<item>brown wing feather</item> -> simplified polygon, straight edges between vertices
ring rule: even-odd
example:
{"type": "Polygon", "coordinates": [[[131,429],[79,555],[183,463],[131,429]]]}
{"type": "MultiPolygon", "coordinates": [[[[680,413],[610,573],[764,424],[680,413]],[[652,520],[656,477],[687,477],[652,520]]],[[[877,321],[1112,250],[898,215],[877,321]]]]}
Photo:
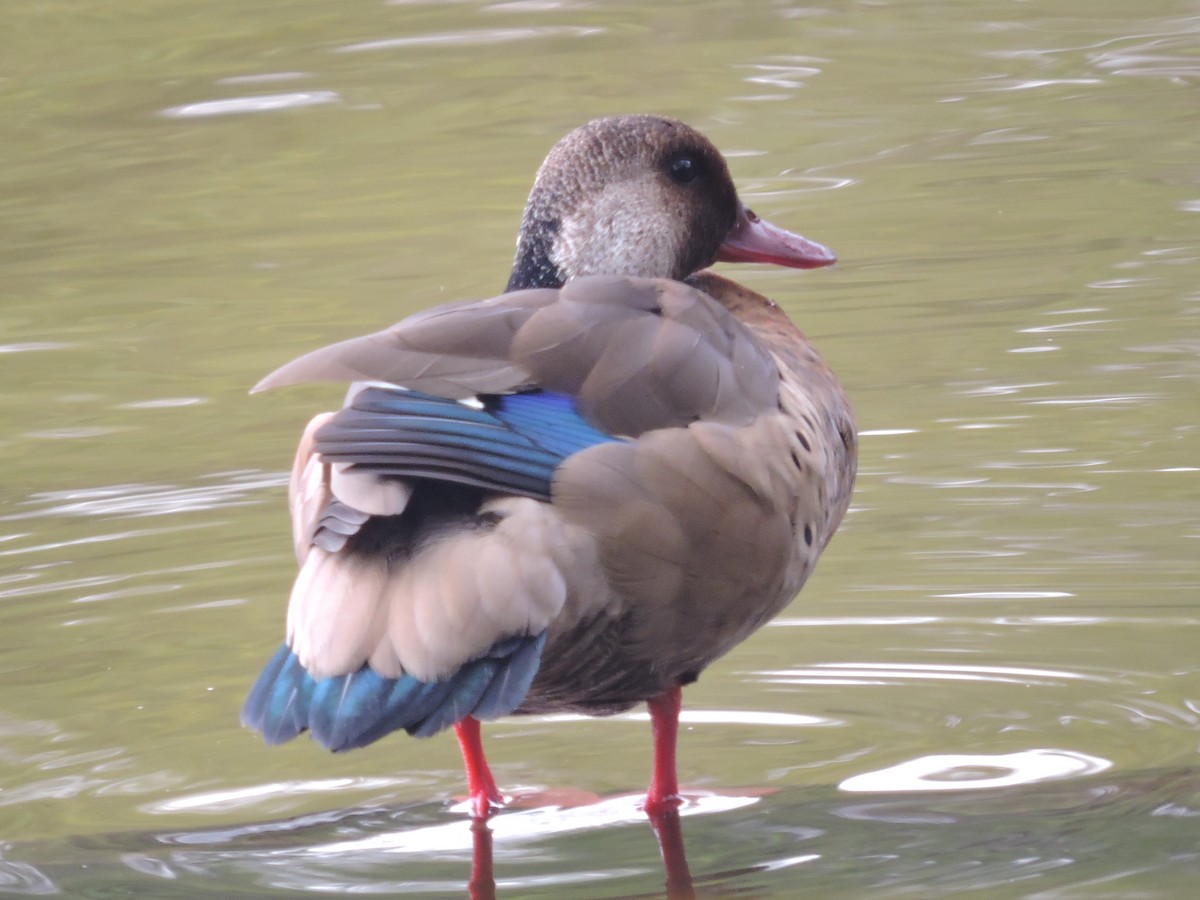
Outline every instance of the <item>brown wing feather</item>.
{"type": "Polygon", "coordinates": [[[703,418],[743,424],[776,403],[779,373],[754,335],[712,298],[682,283],[655,279],[592,277],[575,279],[560,290],[519,291],[478,302],[446,306],[413,316],[386,330],[323,348],[284,365],[257,384],[256,390],[316,379],[381,381],[452,398],[511,391],[531,385],[578,396],[581,414],[608,433],[634,436],[655,428],[681,426],[703,418]]]}
{"type": "Polygon", "coordinates": [[[534,314],[513,340],[513,357],[544,388],[577,394],[581,413],[600,428],[611,433],[634,436],[655,428],[683,426],[702,418],[744,423],[776,402],[779,377],[770,358],[753,335],[715,300],[684,284],[667,280],[598,277],[576,279],[561,290],[559,302],[534,314]]]}
{"type": "Polygon", "coordinates": [[[382,381],[451,398],[464,398],[479,393],[507,392],[528,382],[528,374],[515,368],[509,358],[513,337],[525,321],[541,307],[554,302],[559,292],[552,290],[520,291],[483,301],[451,304],[416,314],[387,329],[315,350],[282,366],[264,378],[252,390],[256,392],[283,385],[315,381],[382,381]]]}

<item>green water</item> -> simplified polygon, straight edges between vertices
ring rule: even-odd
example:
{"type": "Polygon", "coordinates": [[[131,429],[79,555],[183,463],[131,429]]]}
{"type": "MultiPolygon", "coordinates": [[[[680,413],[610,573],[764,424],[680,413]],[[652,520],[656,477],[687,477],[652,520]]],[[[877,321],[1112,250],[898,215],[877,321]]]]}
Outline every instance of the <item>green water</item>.
{"type": "MultiPolygon", "coordinates": [[[[270,750],[236,723],[243,694],[279,640],[293,563],[282,487],[299,427],[341,391],[317,385],[249,397],[245,390],[274,366],[314,346],[375,329],[437,301],[493,294],[505,284],[523,197],[545,150],[565,131],[596,115],[646,110],[689,120],[726,151],[742,193],[763,216],[834,247],[842,263],[810,274],[740,266],[728,273],[778,299],[826,354],[855,402],[863,435],[860,479],[852,511],[800,600],[686,691],[679,775],[689,797],[682,828],[697,891],[708,896],[1182,897],[1194,893],[1200,858],[1200,4],[1057,0],[1034,2],[641,3],[195,2],[112,4],[79,1],[0,6],[0,572],[0,893],[78,896],[289,896],[304,892],[464,894],[473,854],[454,739],[393,739],[335,758],[305,740],[270,750]]],[[[486,730],[496,776],[519,800],[492,822],[498,896],[657,896],[665,880],[657,845],[636,804],[649,775],[649,726],[638,718],[504,721],[486,730]]]]}

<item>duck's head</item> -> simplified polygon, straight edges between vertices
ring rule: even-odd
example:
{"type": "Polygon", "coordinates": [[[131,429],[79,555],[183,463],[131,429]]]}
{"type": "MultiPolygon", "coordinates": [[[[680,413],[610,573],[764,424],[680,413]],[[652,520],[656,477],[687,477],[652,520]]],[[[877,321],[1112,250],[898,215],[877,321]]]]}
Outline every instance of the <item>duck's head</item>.
{"type": "Polygon", "coordinates": [[[808,269],[832,264],[837,259],[827,248],[761,220],[739,200],[724,158],[706,137],[682,122],[654,116],[636,115],[596,119],[573,131],[554,146],[540,168],[526,206],[508,290],[536,287],[558,287],[575,276],[608,274],[682,279],[718,260],[731,262],[756,261],[808,269]]]}

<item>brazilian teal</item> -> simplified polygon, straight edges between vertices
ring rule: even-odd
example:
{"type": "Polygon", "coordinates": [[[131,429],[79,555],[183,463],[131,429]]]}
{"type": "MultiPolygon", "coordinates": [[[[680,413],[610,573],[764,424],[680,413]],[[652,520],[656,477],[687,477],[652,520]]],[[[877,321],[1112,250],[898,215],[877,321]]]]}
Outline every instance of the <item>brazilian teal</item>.
{"type": "Polygon", "coordinates": [[[244,706],[243,721],[275,744],[306,731],[331,751],[361,747],[397,730],[424,737],[454,726],[463,752],[474,812],[482,816],[502,800],[484,756],[478,722],[512,714],[568,712],[605,716],[647,701],[654,731],[654,766],[647,811],[670,809],[677,801],[675,743],[682,686],[776,615],[800,590],[848,509],[856,468],[855,419],[839,383],[810,343],[775,303],[705,268],[720,260],[812,268],[835,262],[826,248],[761,220],[739,200],[723,157],[704,136],[680,122],[652,116],[622,116],[591,121],[559,141],[540,168],[521,223],[516,257],[505,293],[489,299],[437,306],[374,334],[321,348],[274,371],[255,390],[320,379],[353,383],[343,408],[315,417],[302,436],[288,491],[299,570],[290,598],[285,642],[263,671],[244,706]]]}

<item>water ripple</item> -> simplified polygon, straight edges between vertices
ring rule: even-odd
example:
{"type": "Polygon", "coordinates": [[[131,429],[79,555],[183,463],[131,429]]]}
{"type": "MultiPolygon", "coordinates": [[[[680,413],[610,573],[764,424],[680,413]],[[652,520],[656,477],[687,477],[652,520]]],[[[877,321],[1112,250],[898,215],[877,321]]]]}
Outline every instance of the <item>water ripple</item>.
{"type": "Polygon", "coordinates": [[[186,812],[222,813],[257,805],[264,799],[277,796],[294,797],[305,794],[317,794],[334,793],[350,790],[381,790],[411,783],[412,779],[398,778],[337,778],[302,781],[286,781],[184,795],[145,805],[144,811],[154,814],[172,814],[186,812]]]}
{"type": "Polygon", "coordinates": [[[821,68],[813,63],[824,63],[828,61],[811,57],[797,57],[776,63],[759,63],[740,66],[754,73],[745,77],[747,82],[788,89],[795,89],[803,87],[808,79],[821,74],[821,68]]]}
{"type": "Polygon", "coordinates": [[[35,867],[29,864],[0,859],[0,892],[15,895],[54,895],[62,893],[51,879],[35,867]]]}
{"type": "MultiPolygon", "coordinates": [[[[809,715],[757,710],[707,710],[685,709],[680,713],[680,723],[687,724],[727,725],[758,725],[792,727],[807,727],[841,725],[837,720],[809,715]]],[[[594,721],[592,717],[573,713],[557,713],[523,718],[514,721],[540,724],[550,722],[587,722],[594,721]]],[[[615,720],[645,722],[650,721],[648,712],[631,712],[610,717],[615,720]]]]}
{"type": "MultiPolygon", "coordinates": [[[[524,842],[550,835],[558,838],[567,833],[592,830],[628,824],[639,824],[645,821],[644,795],[637,793],[572,807],[542,806],[526,810],[512,810],[490,820],[488,824],[496,842],[524,842]]],[[[305,848],[305,852],[317,856],[356,855],[365,852],[411,853],[442,852],[453,850],[468,852],[473,848],[473,835],[466,823],[459,821],[396,832],[392,832],[305,848]]],[[[686,792],[679,810],[681,816],[726,812],[755,804],[760,798],[701,792],[686,792]]],[[[470,811],[469,801],[465,801],[449,811],[466,813],[470,811]]]]}
{"type": "Polygon", "coordinates": [[[73,348],[74,344],[63,342],[43,342],[19,342],[7,344],[0,344],[0,354],[31,352],[38,352],[73,348]]]}
{"type": "Polygon", "coordinates": [[[171,118],[196,118],[266,112],[314,106],[340,102],[340,96],[334,91],[305,91],[201,101],[161,110],[161,115],[171,118]]]}
{"type": "Polygon", "coordinates": [[[379,39],[337,47],[333,52],[350,53],[420,47],[457,47],[493,45],[547,37],[585,37],[603,33],[605,29],[594,27],[564,26],[542,26],[540,27],[477,29],[379,39]]]}
{"type": "Polygon", "coordinates": [[[153,516],[183,512],[201,511],[251,505],[260,501],[249,498],[249,494],[286,485],[287,474],[249,471],[217,474],[205,477],[211,483],[195,486],[132,483],[78,490],[38,492],[23,504],[37,509],[0,516],[0,522],[56,516],[106,517],[115,516],[153,516]]]}
{"type": "Polygon", "coordinates": [[[1007,754],[939,754],[922,757],[884,769],[850,777],[839,784],[840,791],[870,793],[957,791],[1004,788],[1044,781],[1094,774],[1111,768],[1112,761],[1069,750],[1051,749],[1033,749],[1007,754]]]}
{"type": "Polygon", "coordinates": [[[124,403],[117,406],[117,408],[134,410],[174,408],[202,405],[209,402],[206,397],[169,397],[152,400],[124,403]]]}
{"type": "MultiPolygon", "coordinates": [[[[870,626],[892,628],[899,626],[935,624],[961,626],[977,626],[983,624],[1018,627],[1039,626],[1160,626],[1175,628],[1200,626],[1200,619],[1195,617],[1067,615],[1005,615],[993,617],[958,617],[925,615],[921,616],[807,617],[779,618],[771,622],[768,627],[821,627],[870,626]]],[[[1039,599],[1051,597],[1070,597],[1075,595],[1065,592],[1011,591],[981,591],[935,594],[934,597],[952,599],[1039,599]]]]}
{"type": "Polygon", "coordinates": [[[1161,37],[1127,46],[1121,46],[1088,55],[1089,62],[1098,69],[1112,75],[1165,78],[1179,83],[1200,79],[1200,60],[1193,53],[1186,55],[1175,53],[1176,49],[1194,49],[1197,20],[1191,19],[1184,31],[1192,33],[1190,39],[1179,35],[1161,37]],[[1180,45],[1181,40],[1187,42],[1180,45]]]}
{"type": "Polygon", "coordinates": [[[794,685],[896,685],[917,681],[955,681],[1048,686],[1070,681],[1112,682],[1112,678],[1061,670],[1022,667],[937,664],[881,663],[859,663],[837,662],[779,670],[765,670],[755,673],[764,683],[794,685]]]}

